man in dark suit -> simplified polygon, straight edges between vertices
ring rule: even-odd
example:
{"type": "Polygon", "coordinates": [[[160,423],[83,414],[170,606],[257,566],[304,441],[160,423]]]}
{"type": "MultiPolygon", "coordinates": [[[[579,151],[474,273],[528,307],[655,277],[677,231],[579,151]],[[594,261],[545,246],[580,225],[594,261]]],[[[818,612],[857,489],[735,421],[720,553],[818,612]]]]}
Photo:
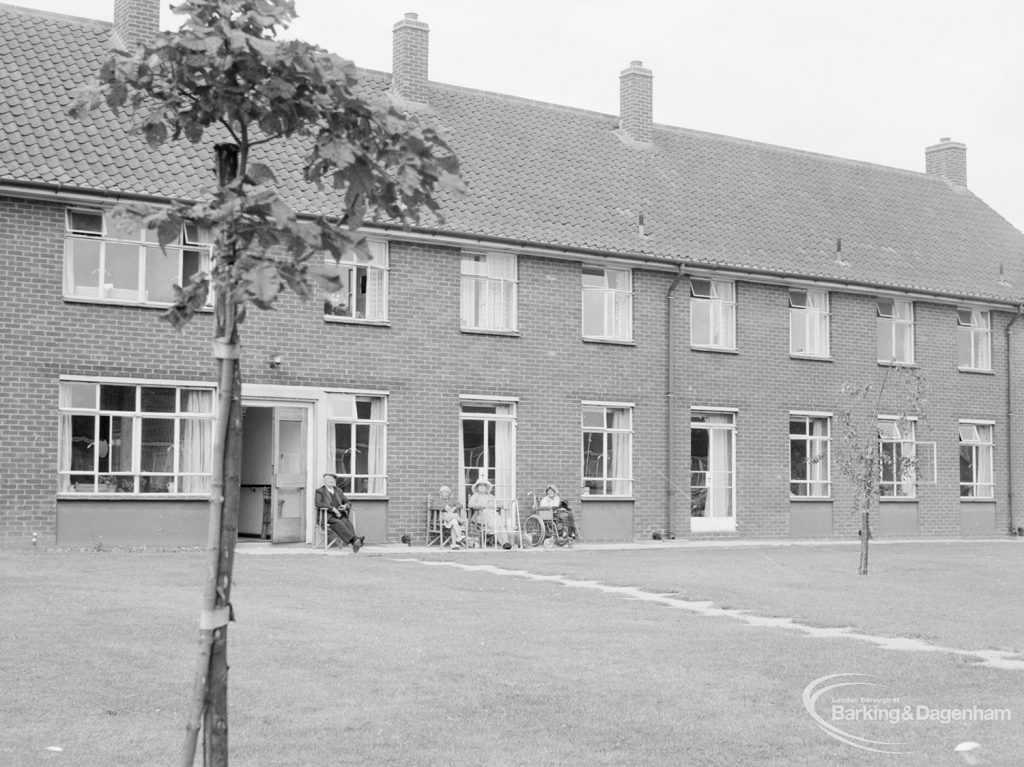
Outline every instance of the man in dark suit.
{"type": "Polygon", "coordinates": [[[328,527],[339,539],[345,545],[351,545],[353,552],[358,552],[363,544],[364,537],[357,537],[352,523],[349,517],[350,505],[346,497],[336,486],[336,477],[332,474],[323,475],[324,484],[316,490],[315,499],[319,521],[320,509],[327,509],[326,522],[328,527]]]}

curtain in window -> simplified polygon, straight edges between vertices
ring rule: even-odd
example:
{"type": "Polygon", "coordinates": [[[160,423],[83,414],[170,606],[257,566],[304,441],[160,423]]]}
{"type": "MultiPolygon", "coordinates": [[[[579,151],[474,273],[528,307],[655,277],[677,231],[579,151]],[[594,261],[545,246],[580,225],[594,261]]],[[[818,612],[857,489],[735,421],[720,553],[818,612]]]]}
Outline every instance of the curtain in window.
{"type": "MultiPolygon", "coordinates": [[[[73,433],[71,416],[65,414],[60,416],[60,431],[61,437],[58,447],[58,465],[59,471],[64,472],[71,469],[72,441],[73,433]]],[[[60,474],[58,492],[67,492],[70,488],[70,478],[65,474],[60,474]]],[[[64,390],[62,386],[62,400],[63,398],[64,390]]]]}
{"type": "Polygon", "coordinates": [[[370,418],[374,421],[369,430],[369,455],[368,470],[370,475],[368,482],[368,493],[382,495],[386,493],[385,460],[385,452],[386,444],[384,420],[384,398],[376,397],[371,400],[370,418]]]}
{"type": "Polygon", "coordinates": [[[983,497],[992,497],[993,489],[992,432],[992,426],[977,426],[978,438],[981,443],[975,448],[976,464],[975,478],[977,486],[976,495],[983,497]]]}
{"type": "Polygon", "coordinates": [[[515,474],[516,470],[515,455],[515,423],[513,417],[515,413],[514,404],[497,404],[494,411],[499,418],[494,421],[495,441],[494,493],[497,500],[507,500],[515,498],[515,474]]]}
{"type": "Polygon", "coordinates": [[[825,419],[815,418],[809,420],[809,439],[808,474],[810,495],[816,497],[827,497],[829,493],[828,479],[829,475],[827,440],[828,436],[828,423],[825,419]]]}
{"type": "MultiPolygon", "coordinates": [[[[210,489],[210,473],[212,469],[212,446],[213,420],[208,418],[201,419],[183,418],[181,422],[181,432],[179,448],[181,452],[179,470],[182,474],[180,492],[185,493],[208,493],[210,489]],[[191,473],[205,476],[186,476],[191,473]]],[[[213,412],[214,390],[181,390],[183,412],[213,412]]]]}
{"type": "Polygon", "coordinates": [[[826,294],[818,292],[809,292],[807,294],[808,309],[804,312],[804,321],[807,326],[807,353],[816,354],[825,354],[825,348],[826,294]]]}
{"type": "Polygon", "coordinates": [[[627,409],[610,409],[608,413],[609,419],[609,427],[614,430],[608,435],[608,442],[610,450],[608,470],[610,479],[608,491],[611,495],[628,496],[632,494],[631,480],[632,472],[631,443],[631,411],[627,409]]]}
{"type": "MultiPolygon", "coordinates": [[[[709,432],[710,444],[710,470],[708,474],[709,496],[705,516],[715,518],[726,518],[732,516],[732,452],[731,445],[733,431],[727,428],[711,428],[709,432]]],[[[727,414],[709,414],[706,418],[706,423],[725,426],[732,424],[732,416],[727,414]]]]}

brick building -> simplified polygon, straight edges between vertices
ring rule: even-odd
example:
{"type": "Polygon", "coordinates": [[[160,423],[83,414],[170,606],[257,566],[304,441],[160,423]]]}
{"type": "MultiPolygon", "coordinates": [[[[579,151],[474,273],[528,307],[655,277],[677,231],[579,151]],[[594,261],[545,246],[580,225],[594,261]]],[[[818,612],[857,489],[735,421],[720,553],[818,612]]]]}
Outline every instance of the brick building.
{"type": "MultiPolygon", "coordinates": [[[[460,488],[485,473],[503,497],[520,500],[553,481],[576,508],[587,540],[633,540],[652,536],[855,537],[852,486],[838,469],[843,383],[880,383],[893,363],[921,370],[929,391],[924,419],[897,422],[894,386],[881,403],[877,428],[884,453],[918,456],[915,469],[882,476],[878,536],[1006,535],[1024,523],[1019,507],[1024,469],[1014,370],[1021,370],[1024,236],[967,189],[965,145],[945,139],[927,148],[924,174],[652,123],[653,74],[635,61],[620,74],[621,115],[608,115],[435,83],[427,77],[428,26],[411,14],[395,25],[394,76],[365,70],[361,87],[386,92],[445,127],[471,187],[467,199],[446,205],[446,222],[412,230],[372,227],[373,259],[344,267],[345,290],[305,302],[288,295],[273,312],[251,311],[242,332],[244,420],[242,534],[296,542],[313,537],[311,494],[323,472],[337,473],[357,504],[359,526],[371,541],[423,540],[425,496],[442,483],[460,488]]],[[[192,544],[204,539],[213,385],[210,317],[202,314],[181,333],[158,319],[172,283],[204,266],[203,236],[189,230],[165,260],[140,233],[117,233],[105,213],[118,200],[201,199],[211,185],[210,157],[188,144],[151,151],[107,112],[82,125],[63,114],[72,87],[89,79],[113,37],[127,44],[156,31],[158,0],[115,0],[114,25],[0,5],[0,125],[0,261],[7,298],[2,308],[4,436],[0,528],[3,543],[192,544]]],[[[292,181],[289,201],[306,215],[332,212],[338,202],[292,181]]]]}

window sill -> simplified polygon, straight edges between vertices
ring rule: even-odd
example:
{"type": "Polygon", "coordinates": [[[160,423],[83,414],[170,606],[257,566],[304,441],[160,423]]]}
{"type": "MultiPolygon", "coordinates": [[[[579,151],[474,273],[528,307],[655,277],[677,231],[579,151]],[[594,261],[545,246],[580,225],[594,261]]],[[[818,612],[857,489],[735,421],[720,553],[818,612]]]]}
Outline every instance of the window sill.
{"type": "Polygon", "coordinates": [[[521,337],[521,333],[517,330],[496,330],[471,328],[461,327],[460,332],[467,334],[472,334],[496,336],[511,337],[521,337]]]}
{"type": "Polygon", "coordinates": [[[801,496],[790,496],[790,502],[799,503],[832,503],[834,499],[830,496],[823,497],[801,496]]]}
{"type": "Polygon", "coordinates": [[[359,325],[379,327],[390,327],[391,323],[387,320],[369,320],[365,319],[344,317],[324,315],[324,321],[333,324],[359,325]]]}
{"type": "Polygon", "coordinates": [[[725,354],[736,355],[740,354],[736,348],[715,347],[707,346],[699,346],[691,345],[690,350],[696,352],[725,354]]]}
{"type": "Polygon", "coordinates": [[[209,501],[209,494],[185,494],[151,493],[146,494],[136,493],[102,492],[75,492],[59,492],[56,500],[90,501],[88,500],[118,501],[209,501]]]}
{"type": "Polygon", "coordinates": [[[919,499],[915,496],[880,496],[878,500],[880,504],[901,503],[917,503],[919,499]]]}
{"type": "Polygon", "coordinates": [[[995,503],[995,497],[985,497],[969,496],[971,497],[962,496],[958,499],[962,503],[970,504],[975,503],[995,503]]]}
{"type": "MultiPolygon", "coordinates": [[[[141,301],[125,300],[117,300],[109,298],[93,298],[89,297],[64,295],[62,298],[67,303],[76,303],[106,306],[129,307],[165,311],[173,305],[169,303],[145,302],[141,301]]],[[[199,313],[211,313],[213,310],[213,306],[205,306],[196,311],[199,313]]]]}
{"type": "Polygon", "coordinates": [[[803,354],[791,353],[789,355],[790,359],[795,360],[829,362],[834,362],[834,360],[831,356],[827,356],[803,354]]]}
{"type": "Polygon", "coordinates": [[[581,495],[581,502],[602,501],[627,502],[635,502],[635,496],[621,496],[599,495],[581,495]]]}
{"type": "Polygon", "coordinates": [[[585,343],[600,344],[624,346],[634,347],[637,345],[635,341],[631,340],[625,340],[608,338],[590,337],[583,336],[581,340],[585,343]]]}
{"type": "Polygon", "coordinates": [[[906,362],[887,360],[877,360],[879,367],[888,367],[891,365],[898,368],[917,368],[920,366],[915,362],[906,362]]]}
{"type": "Polygon", "coordinates": [[[974,374],[987,375],[995,375],[994,371],[990,369],[982,369],[966,367],[958,367],[958,371],[962,373],[974,374]]]}

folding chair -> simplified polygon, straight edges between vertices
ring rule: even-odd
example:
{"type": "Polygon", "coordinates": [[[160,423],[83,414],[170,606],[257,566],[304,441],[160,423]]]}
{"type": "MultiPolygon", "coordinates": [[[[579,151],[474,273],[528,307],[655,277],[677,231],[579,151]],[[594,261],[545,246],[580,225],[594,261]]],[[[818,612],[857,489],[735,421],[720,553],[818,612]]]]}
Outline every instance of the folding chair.
{"type": "MultiPolygon", "coordinates": [[[[322,545],[325,554],[330,547],[335,546],[342,548],[340,541],[327,525],[327,517],[330,511],[329,507],[321,507],[317,509],[317,521],[314,532],[314,548],[318,548],[322,545]]],[[[350,519],[354,520],[352,508],[348,512],[350,519]]]]}

